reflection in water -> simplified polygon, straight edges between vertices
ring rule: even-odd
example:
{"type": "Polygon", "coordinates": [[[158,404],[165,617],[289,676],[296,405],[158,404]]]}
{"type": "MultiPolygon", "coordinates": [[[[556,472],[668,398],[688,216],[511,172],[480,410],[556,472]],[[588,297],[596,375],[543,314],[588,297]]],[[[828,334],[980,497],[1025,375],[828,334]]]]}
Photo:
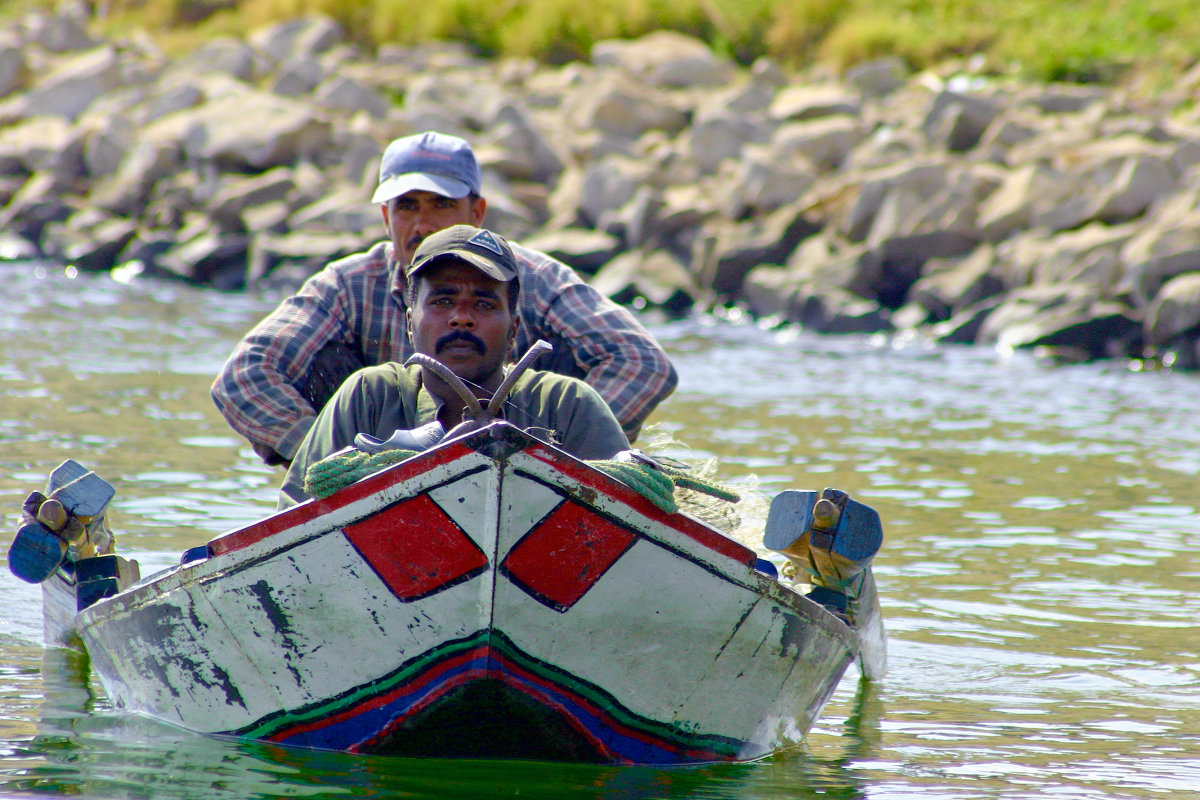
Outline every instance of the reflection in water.
{"type": "MultiPolygon", "coordinates": [[[[718,474],[749,498],[739,508],[744,539],[755,546],[769,497],[783,488],[842,488],[880,510],[886,539],[876,568],[889,638],[890,675],[880,684],[864,685],[847,676],[803,746],[754,764],[666,770],[346,756],[204,737],[111,710],[94,683],[88,695],[79,658],[40,646],[40,592],[0,568],[0,793],[159,798],[321,796],[631,798],[1006,797],[1152,798],[1200,787],[1200,642],[1193,633],[1200,613],[1200,529],[1195,488],[1200,469],[1200,428],[1194,424],[1197,377],[1177,374],[1128,375],[1116,364],[1044,369],[1023,354],[1001,359],[988,351],[849,337],[822,338],[701,318],[654,326],[681,369],[681,388],[656,415],[645,440],[677,438],[668,455],[718,459],[718,474]]],[[[120,285],[99,276],[64,276],[0,265],[7,303],[0,330],[0,516],[13,531],[20,502],[63,458],[74,457],[108,478],[119,490],[111,514],[119,542],[150,572],[175,561],[183,550],[273,510],[279,475],[230,433],[208,399],[208,383],[236,339],[276,298],[227,295],[154,281],[120,285]]]]}
{"type": "Polygon", "coordinates": [[[281,796],[450,798],[532,797],[625,800],[788,796],[800,800],[810,797],[856,798],[865,796],[846,765],[871,754],[878,731],[880,703],[871,683],[859,682],[854,714],[845,722],[845,754],[825,762],[798,749],[781,755],[772,763],[715,765],[670,769],[361,756],[199,735],[144,718],[94,708],[86,657],[76,651],[47,649],[42,668],[44,692],[37,735],[24,747],[20,757],[36,765],[8,771],[6,786],[22,792],[95,798],[132,797],[276,798],[281,796]]]}

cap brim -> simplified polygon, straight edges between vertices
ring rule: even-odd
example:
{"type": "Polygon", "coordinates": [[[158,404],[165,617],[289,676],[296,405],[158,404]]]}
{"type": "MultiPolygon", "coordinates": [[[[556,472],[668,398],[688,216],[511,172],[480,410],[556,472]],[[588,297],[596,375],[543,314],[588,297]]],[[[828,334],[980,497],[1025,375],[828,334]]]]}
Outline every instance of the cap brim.
{"type": "Polygon", "coordinates": [[[409,270],[407,274],[411,277],[427,267],[444,259],[460,260],[464,261],[478,269],[486,275],[500,282],[507,282],[512,280],[517,276],[507,274],[503,269],[493,262],[472,252],[464,250],[453,249],[440,252],[428,258],[409,270]]]}
{"type": "Polygon", "coordinates": [[[465,197],[470,193],[470,186],[465,182],[449,177],[427,173],[407,173],[391,177],[380,183],[372,197],[371,203],[383,203],[414,190],[428,191],[446,197],[457,199],[465,197]]]}

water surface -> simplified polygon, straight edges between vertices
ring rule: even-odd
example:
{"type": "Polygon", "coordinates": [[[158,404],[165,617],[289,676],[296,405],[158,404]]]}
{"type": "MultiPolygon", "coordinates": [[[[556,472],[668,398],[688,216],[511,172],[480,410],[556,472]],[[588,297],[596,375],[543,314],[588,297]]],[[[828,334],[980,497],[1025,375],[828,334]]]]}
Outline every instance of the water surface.
{"type": "MultiPolygon", "coordinates": [[[[1200,604],[1199,427],[1195,423],[1199,378],[1185,374],[1134,373],[1121,363],[1046,368],[1030,356],[867,337],[817,337],[793,330],[766,330],[732,316],[651,324],[682,373],[680,390],[655,414],[641,444],[695,460],[715,459],[718,474],[745,494],[738,534],[753,546],[770,497],[783,488],[841,488],[881,511],[887,537],[876,567],[889,637],[890,674],[868,686],[851,670],[804,745],[757,763],[680,769],[627,768],[346,756],[201,736],[112,710],[78,656],[41,647],[40,592],[0,568],[0,795],[115,797],[721,798],[1103,798],[1200,797],[1200,604]]],[[[75,458],[108,478],[119,491],[111,513],[120,546],[140,559],[144,573],[173,562],[183,550],[272,510],[280,471],[264,466],[214,411],[207,386],[237,338],[279,299],[268,295],[233,295],[166,282],[71,274],[58,269],[0,263],[5,300],[0,333],[0,545],[7,549],[22,500],[63,458],[75,458]]]]}

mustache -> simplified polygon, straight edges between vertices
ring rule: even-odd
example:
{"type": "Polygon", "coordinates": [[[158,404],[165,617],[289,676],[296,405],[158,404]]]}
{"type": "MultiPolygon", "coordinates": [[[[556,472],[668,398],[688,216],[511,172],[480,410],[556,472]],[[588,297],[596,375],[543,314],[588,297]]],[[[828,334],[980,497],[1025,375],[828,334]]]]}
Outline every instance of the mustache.
{"type": "Polygon", "coordinates": [[[466,331],[458,330],[449,333],[438,339],[435,343],[434,350],[435,354],[439,353],[447,346],[456,341],[464,341],[474,346],[481,355],[486,354],[486,346],[480,338],[466,331]]]}

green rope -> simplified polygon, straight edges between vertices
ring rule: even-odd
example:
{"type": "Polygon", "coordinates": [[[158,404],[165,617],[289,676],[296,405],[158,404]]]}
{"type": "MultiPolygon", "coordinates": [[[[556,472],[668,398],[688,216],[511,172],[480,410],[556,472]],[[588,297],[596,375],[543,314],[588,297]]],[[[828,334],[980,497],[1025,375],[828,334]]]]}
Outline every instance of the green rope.
{"type": "Polygon", "coordinates": [[[305,491],[314,497],[323,498],[371,474],[415,455],[417,451],[395,449],[372,454],[360,451],[335,453],[311,465],[305,474],[304,487],[305,491]]]}
{"type": "MultiPolygon", "coordinates": [[[[677,488],[698,492],[732,503],[739,502],[740,496],[728,489],[668,467],[656,468],[644,463],[629,461],[596,460],[587,462],[591,466],[628,485],[659,508],[672,514],[679,509],[674,494],[677,488]]],[[[314,497],[323,498],[371,474],[415,455],[416,451],[396,449],[370,454],[360,451],[345,451],[333,454],[311,465],[306,474],[304,484],[305,491],[314,497]]]]}
{"type": "Polygon", "coordinates": [[[616,461],[588,461],[589,465],[629,485],[661,509],[673,513],[679,509],[674,494],[676,489],[684,489],[708,495],[732,503],[740,502],[740,496],[728,489],[687,474],[683,471],[664,466],[656,468],[642,462],[616,461]]]}
{"type": "Polygon", "coordinates": [[[673,513],[679,509],[674,496],[675,483],[666,474],[647,465],[635,462],[621,461],[595,460],[586,462],[592,467],[628,485],[659,508],[669,513],[673,513]]]}

